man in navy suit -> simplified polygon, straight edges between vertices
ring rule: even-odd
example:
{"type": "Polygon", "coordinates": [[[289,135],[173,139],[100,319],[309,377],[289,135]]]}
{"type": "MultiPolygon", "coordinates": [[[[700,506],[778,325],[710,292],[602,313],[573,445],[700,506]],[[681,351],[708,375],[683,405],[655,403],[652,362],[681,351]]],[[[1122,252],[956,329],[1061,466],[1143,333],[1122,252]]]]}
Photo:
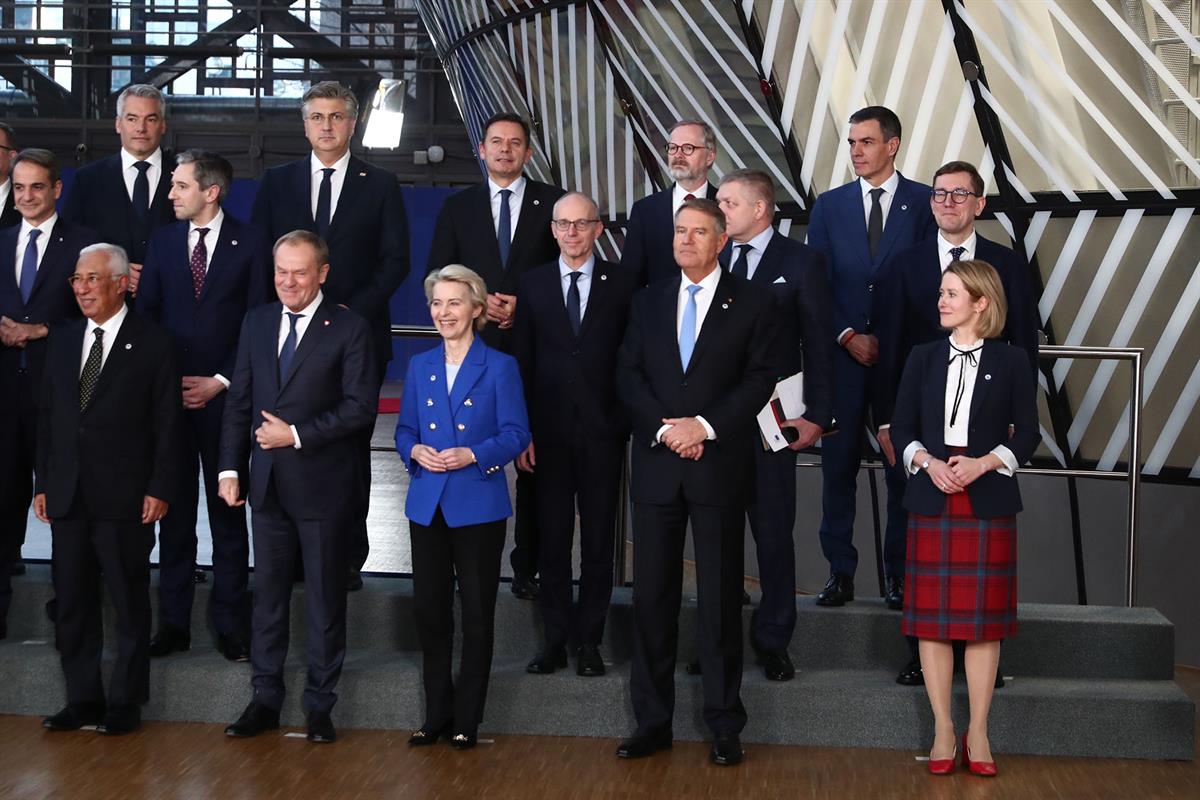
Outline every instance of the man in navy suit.
{"type": "Polygon", "coordinates": [[[290,601],[297,550],[304,563],[307,621],[307,678],[303,698],[310,741],[325,743],[337,738],[330,715],[345,654],[347,554],[345,502],[359,485],[353,463],[362,433],[373,425],[379,389],[369,323],[323,296],[322,285],[331,271],[327,249],[316,233],[297,231],[284,235],[274,246],[274,284],[280,302],[257,307],[247,314],[239,338],[236,364],[226,403],[220,451],[219,494],[232,508],[249,500],[252,510],[255,576],[251,649],[253,698],[240,719],[225,730],[230,737],[248,737],[277,727],[285,690],[283,676],[289,638],[290,601]],[[248,487],[245,478],[247,457],[250,463],[248,487]]]}
{"type": "Polygon", "coordinates": [[[669,131],[669,140],[665,148],[669,174],[675,181],[671,186],[636,201],[629,214],[621,261],[622,267],[633,274],[640,285],[646,285],[667,277],[673,277],[678,271],[673,259],[674,216],[685,200],[696,198],[716,199],[717,188],[709,182],[709,172],[716,158],[716,139],[713,129],[705,122],[695,119],[684,119],[676,122],[669,131]]]}
{"type": "Polygon", "coordinates": [[[592,677],[606,673],[599,651],[612,592],[614,540],[620,480],[629,425],[615,388],[616,357],[626,326],[629,305],[635,286],[631,276],[617,265],[596,258],[593,245],[604,230],[595,201],[580,192],[568,192],[554,206],[553,232],[560,249],[560,259],[532,270],[522,278],[514,334],[534,440],[517,460],[518,468],[534,474],[538,509],[540,596],[545,643],[526,671],[546,675],[567,664],[567,646],[577,649],[577,675],[592,677]],[[579,506],[581,559],[578,602],[573,604],[571,579],[576,500],[579,506]]]}
{"type": "Polygon", "coordinates": [[[0,441],[4,441],[5,455],[0,461],[0,639],[6,634],[6,615],[11,599],[10,573],[20,561],[33,485],[33,473],[36,460],[36,410],[44,368],[48,333],[81,315],[68,281],[82,248],[97,242],[94,232],[65,223],[55,212],[55,202],[61,192],[57,160],[49,150],[28,149],[17,156],[12,169],[13,190],[22,224],[0,231],[0,380],[4,387],[0,394],[0,441]]]}
{"type": "Polygon", "coordinates": [[[22,218],[15,205],[15,196],[12,189],[11,172],[13,160],[17,154],[15,130],[8,124],[0,121],[0,229],[19,224],[22,218]]]}
{"type": "Polygon", "coordinates": [[[136,294],[150,236],[157,228],[175,221],[169,195],[172,155],[160,148],[161,140],[166,131],[166,108],[164,96],[155,86],[134,83],[123,90],[117,100],[116,130],[121,140],[121,152],[82,167],[76,174],[62,210],[64,220],[96,230],[103,241],[123,247],[130,259],[130,294],[136,294]]]}
{"type": "Polygon", "coordinates": [[[771,291],[779,317],[775,359],[776,376],[779,380],[803,371],[805,411],[801,417],[781,422],[781,427],[795,429],[796,439],[777,453],[756,442],[754,495],[748,511],[757,551],[762,598],[752,618],[751,642],[769,680],[790,680],[795,674],[788,650],[796,622],[793,530],[796,506],[795,451],[813,446],[831,425],[833,400],[833,327],[830,314],[831,300],[824,257],[817,251],[772,230],[776,194],[769,175],[757,170],[739,170],[725,174],[717,194],[733,251],[722,254],[722,267],[771,291]]]}
{"type": "MultiPolygon", "coordinates": [[[[511,355],[513,349],[512,332],[517,307],[520,278],[526,271],[558,258],[559,250],[550,228],[554,204],[565,192],[560,188],[525,177],[524,169],[533,154],[528,121],[513,112],[498,112],[486,121],[478,152],[488,179],[447,198],[436,224],[428,262],[428,272],[453,264],[462,264],[480,274],[488,288],[487,324],[480,335],[489,346],[511,355]]],[[[514,574],[511,590],[520,599],[534,599],[539,591],[536,579],[539,543],[533,482],[528,474],[518,471],[516,484],[514,546],[509,558],[514,574]]]]}
{"type": "Polygon", "coordinates": [[[166,327],[173,336],[182,377],[182,403],[186,414],[180,446],[183,480],[176,503],[160,525],[159,627],[150,647],[152,658],[189,649],[197,543],[196,532],[198,491],[197,468],[201,464],[212,543],[213,588],[209,605],[220,651],[230,660],[248,660],[246,599],[249,545],[244,509],[228,507],[217,494],[217,463],[225,392],[231,381],[242,319],[248,310],[271,300],[271,249],[262,231],[225,213],[221,206],[234,177],[232,167],[221,155],[190,149],[177,157],[170,195],[179,222],[156,230],[148,249],[136,305],[138,311],[166,327]]]}
{"type": "MultiPolygon", "coordinates": [[[[409,273],[408,224],[397,177],[350,154],[350,143],[356,128],[358,102],[352,91],[335,82],[316,83],[303,95],[302,108],[305,133],[313,150],[310,156],[265,171],[253,207],[252,222],[265,229],[270,242],[295,229],[315,232],[328,244],[330,272],[323,291],[330,302],[349,308],[367,321],[372,333],[377,379],[381,384],[392,353],[389,300],[409,273]]],[[[352,591],[363,586],[360,574],[369,552],[366,522],[369,503],[371,474],[370,429],[361,434],[355,463],[359,473],[359,488],[354,494],[355,511],[348,519],[350,545],[348,586],[352,591]]]]}
{"type": "MultiPolygon", "coordinates": [[[[823,515],[820,531],[821,547],[830,564],[830,578],[816,601],[821,606],[839,606],[853,599],[858,556],[853,540],[858,473],[862,450],[863,429],[872,400],[879,346],[875,328],[878,302],[876,288],[880,267],[891,254],[932,236],[935,226],[928,206],[930,187],[904,178],[894,166],[901,139],[901,123],[892,110],[878,105],[857,110],[850,118],[848,142],[856,180],[821,194],[811,210],[807,242],[826,256],[831,275],[835,340],[839,346],[834,354],[835,420],[841,432],[822,443],[823,515]]],[[[888,512],[884,547],[885,593],[889,603],[902,602],[907,516],[901,503],[906,480],[900,470],[887,470],[888,512]]]]}

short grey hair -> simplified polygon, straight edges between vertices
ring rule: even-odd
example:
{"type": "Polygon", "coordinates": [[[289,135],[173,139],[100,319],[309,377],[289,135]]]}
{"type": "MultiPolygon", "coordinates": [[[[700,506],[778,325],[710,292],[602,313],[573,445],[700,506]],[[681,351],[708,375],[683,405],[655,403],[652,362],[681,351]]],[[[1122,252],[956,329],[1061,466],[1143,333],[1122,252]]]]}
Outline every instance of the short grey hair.
{"type": "Polygon", "coordinates": [[[80,250],[78,261],[82,261],[87,256],[98,253],[105,255],[107,264],[113,277],[128,276],[130,272],[130,263],[126,251],[118,245],[107,243],[98,243],[86,247],[80,250]]]}
{"type": "Polygon", "coordinates": [[[214,152],[193,148],[180,153],[176,157],[177,165],[193,164],[194,177],[201,191],[206,191],[214,185],[219,187],[218,201],[224,201],[232,182],[233,172],[232,167],[228,160],[214,152]]]}
{"type": "Polygon", "coordinates": [[[302,116],[307,117],[308,104],[314,99],[334,99],[343,101],[348,115],[353,118],[358,118],[358,102],[354,93],[348,88],[337,82],[331,81],[323,81],[312,85],[304,94],[302,98],[302,116]]]}
{"type": "Polygon", "coordinates": [[[147,84],[132,84],[123,89],[117,99],[116,114],[118,118],[123,116],[127,97],[139,97],[153,100],[158,104],[160,116],[164,119],[166,118],[166,108],[165,97],[157,87],[147,84]]]}
{"type": "Polygon", "coordinates": [[[695,126],[701,128],[705,147],[716,153],[716,144],[715,133],[712,127],[706,122],[699,119],[681,119],[674,123],[668,131],[668,138],[676,129],[686,126],[695,126]]]}
{"type": "Polygon", "coordinates": [[[599,217],[599,210],[598,205],[594,199],[585,193],[580,191],[569,191],[562,195],[555,203],[552,209],[552,217],[558,218],[559,207],[563,202],[573,198],[580,198],[587,202],[593,210],[593,215],[599,217]]]}
{"type": "MultiPolygon", "coordinates": [[[[451,282],[464,284],[468,289],[468,295],[473,307],[487,307],[487,288],[484,279],[476,272],[465,266],[457,264],[452,264],[430,272],[424,280],[424,290],[428,304],[432,302],[434,286],[440,282],[451,282]]],[[[476,330],[482,330],[487,324],[486,314],[481,314],[475,321],[476,330]]]]}
{"type": "Polygon", "coordinates": [[[674,218],[677,222],[680,213],[686,210],[693,210],[701,213],[713,220],[716,232],[722,235],[726,230],[726,219],[724,213],[716,201],[705,198],[696,198],[685,201],[676,212],[674,218]]]}

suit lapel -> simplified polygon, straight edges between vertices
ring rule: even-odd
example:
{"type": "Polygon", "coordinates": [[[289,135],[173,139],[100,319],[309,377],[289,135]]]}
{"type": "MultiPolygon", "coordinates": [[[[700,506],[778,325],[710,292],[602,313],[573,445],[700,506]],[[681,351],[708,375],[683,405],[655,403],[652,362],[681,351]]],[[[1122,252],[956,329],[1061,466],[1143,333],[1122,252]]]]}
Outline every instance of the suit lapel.
{"type": "Polygon", "coordinates": [[[915,212],[914,202],[915,198],[906,179],[901,174],[896,193],[892,200],[877,253],[872,262],[873,270],[885,261],[890,251],[902,232],[908,230],[911,226],[911,217],[915,212]]]}
{"type": "Polygon", "coordinates": [[[263,313],[261,319],[257,321],[259,327],[255,341],[265,354],[267,368],[260,373],[255,371],[256,380],[262,378],[267,382],[268,396],[277,397],[280,391],[279,382],[279,334],[282,312],[282,305],[279,301],[268,304],[272,313],[263,313]]]}
{"type": "MultiPolygon", "coordinates": [[[[460,367],[452,390],[449,395],[450,406],[452,412],[460,407],[486,370],[485,346],[480,338],[476,335],[469,350],[460,367]]],[[[444,376],[444,348],[443,351],[443,363],[442,367],[444,376]]]]}
{"type": "Polygon", "coordinates": [[[138,346],[142,327],[141,319],[131,311],[126,316],[100,372],[88,409],[95,408],[97,398],[103,396],[110,386],[117,382],[129,363],[134,357],[138,346]]]}
{"type": "MultiPolygon", "coordinates": [[[[607,264],[596,256],[591,277],[587,303],[580,328],[579,339],[583,338],[592,325],[592,321],[600,314],[609,293],[608,288],[608,275],[607,264]]],[[[560,304],[563,309],[563,316],[566,320],[566,309],[565,302],[560,304]]],[[[567,331],[571,330],[567,319],[567,331]]]]}
{"type": "MultiPolygon", "coordinates": [[[[537,227],[542,223],[542,199],[537,196],[537,190],[531,180],[526,177],[526,182],[516,228],[513,234],[509,257],[509,264],[521,263],[521,258],[526,243],[537,235],[537,227]]],[[[491,210],[489,202],[489,215],[491,210]]]]}
{"type": "Polygon", "coordinates": [[[34,298],[49,279],[48,274],[53,271],[52,268],[56,261],[65,254],[65,236],[64,225],[60,218],[55,224],[48,241],[46,250],[39,265],[30,296],[30,302],[34,298]]]}
{"type": "Polygon", "coordinates": [[[347,172],[344,179],[341,192],[338,198],[338,203],[330,222],[329,238],[331,239],[340,221],[355,214],[358,198],[362,197],[362,190],[366,183],[367,179],[366,165],[352,157],[347,164],[347,172]]]}
{"type": "Polygon", "coordinates": [[[722,271],[712,299],[700,330],[687,371],[693,370],[712,342],[719,339],[721,330],[730,309],[734,308],[736,291],[736,282],[731,274],[722,271]]]}
{"type": "Polygon", "coordinates": [[[782,251],[782,245],[779,240],[783,235],[776,230],[772,235],[761,257],[753,275],[750,281],[765,286],[770,286],[781,275],[780,271],[782,251]]]}
{"type": "Polygon", "coordinates": [[[841,212],[843,219],[849,220],[850,231],[847,242],[859,251],[858,257],[854,261],[868,265],[872,263],[868,243],[866,218],[862,195],[861,178],[847,185],[843,198],[843,204],[841,212]]]}
{"type": "Polygon", "coordinates": [[[11,292],[13,296],[19,299],[19,287],[16,280],[15,265],[15,251],[19,237],[19,225],[0,231],[0,284],[6,292],[11,292]]]}
{"type": "Polygon", "coordinates": [[[311,199],[311,155],[296,162],[290,180],[292,192],[290,202],[297,202],[303,210],[301,216],[305,223],[307,230],[316,231],[311,199]]]}
{"type": "MultiPolygon", "coordinates": [[[[469,230],[475,226],[482,226],[477,229],[477,235],[484,237],[487,242],[486,246],[497,277],[503,274],[504,266],[500,262],[500,255],[499,246],[492,214],[490,191],[490,184],[486,180],[478,186],[469,199],[467,219],[463,221],[465,231],[469,230]]],[[[523,213],[517,222],[519,227],[524,218],[523,213]]],[[[510,262],[512,259],[512,250],[510,246],[510,262]]]]}
{"type": "MultiPolygon", "coordinates": [[[[241,241],[236,238],[238,233],[235,227],[231,225],[231,217],[226,214],[208,266],[203,285],[197,303],[202,303],[209,294],[214,281],[221,280],[223,276],[226,264],[234,258],[241,241]]],[[[190,252],[189,254],[189,275],[190,279],[190,252]]],[[[186,251],[186,237],[184,250],[186,251]]]]}
{"type": "Polygon", "coordinates": [[[990,369],[992,364],[992,354],[994,354],[994,343],[986,340],[978,355],[978,368],[975,380],[970,408],[970,418],[977,418],[977,413],[983,400],[992,384],[990,369]]]}
{"type": "MultiPolygon", "coordinates": [[[[659,328],[657,335],[648,337],[650,341],[661,342],[668,352],[664,362],[671,364],[673,374],[682,377],[684,373],[680,358],[677,322],[679,292],[683,278],[682,273],[677,270],[675,279],[665,282],[660,290],[662,293],[658,301],[659,313],[653,323],[659,328]]],[[[695,351],[694,349],[691,363],[695,364],[695,351]]]]}
{"type": "MultiPolygon", "coordinates": [[[[281,382],[279,388],[280,395],[286,389],[301,367],[304,361],[313,351],[319,347],[328,330],[333,324],[328,305],[329,301],[326,297],[317,308],[307,326],[303,335],[298,344],[287,376],[281,376],[281,382]]],[[[278,365],[278,353],[275,360],[278,365]]]]}
{"type": "Polygon", "coordinates": [[[932,430],[938,432],[945,430],[945,388],[947,384],[948,370],[948,363],[950,352],[949,338],[943,338],[940,342],[933,357],[932,374],[928,385],[935,388],[928,393],[929,401],[933,403],[934,413],[932,430]],[[937,391],[936,387],[943,387],[941,392],[937,391]]]}

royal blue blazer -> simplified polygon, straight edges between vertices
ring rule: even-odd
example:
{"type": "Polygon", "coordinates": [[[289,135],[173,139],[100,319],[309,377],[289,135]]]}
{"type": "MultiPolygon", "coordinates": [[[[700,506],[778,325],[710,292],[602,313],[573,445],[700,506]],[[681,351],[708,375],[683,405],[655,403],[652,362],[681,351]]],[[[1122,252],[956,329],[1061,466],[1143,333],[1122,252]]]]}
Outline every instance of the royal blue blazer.
{"type": "Polygon", "coordinates": [[[523,389],[516,359],[490,348],[477,336],[462,364],[451,392],[447,394],[444,344],[413,356],[408,364],[395,439],[396,446],[411,477],[406,502],[406,514],[412,522],[429,526],[439,506],[449,527],[459,527],[505,519],[513,514],[504,467],[527,447],[531,439],[523,389]],[[477,463],[451,472],[438,473],[426,471],[411,456],[412,447],[421,443],[439,450],[455,447],[469,447],[475,455],[477,463]]]}

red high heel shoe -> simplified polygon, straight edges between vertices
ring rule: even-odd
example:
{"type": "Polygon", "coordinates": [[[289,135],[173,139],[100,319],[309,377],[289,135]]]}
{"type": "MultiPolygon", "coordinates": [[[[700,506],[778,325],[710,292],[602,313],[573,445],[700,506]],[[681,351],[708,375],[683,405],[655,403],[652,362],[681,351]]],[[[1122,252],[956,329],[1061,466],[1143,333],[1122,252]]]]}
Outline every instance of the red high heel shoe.
{"type": "Polygon", "coordinates": [[[931,775],[949,775],[954,772],[957,758],[957,752],[956,750],[949,759],[936,759],[930,758],[928,762],[928,770],[931,775]]]}
{"type": "Polygon", "coordinates": [[[967,734],[964,732],[963,743],[963,763],[970,773],[982,777],[997,777],[997,768],[995,762],[973,761],[970,757],[967,742],[967,734]]]}

